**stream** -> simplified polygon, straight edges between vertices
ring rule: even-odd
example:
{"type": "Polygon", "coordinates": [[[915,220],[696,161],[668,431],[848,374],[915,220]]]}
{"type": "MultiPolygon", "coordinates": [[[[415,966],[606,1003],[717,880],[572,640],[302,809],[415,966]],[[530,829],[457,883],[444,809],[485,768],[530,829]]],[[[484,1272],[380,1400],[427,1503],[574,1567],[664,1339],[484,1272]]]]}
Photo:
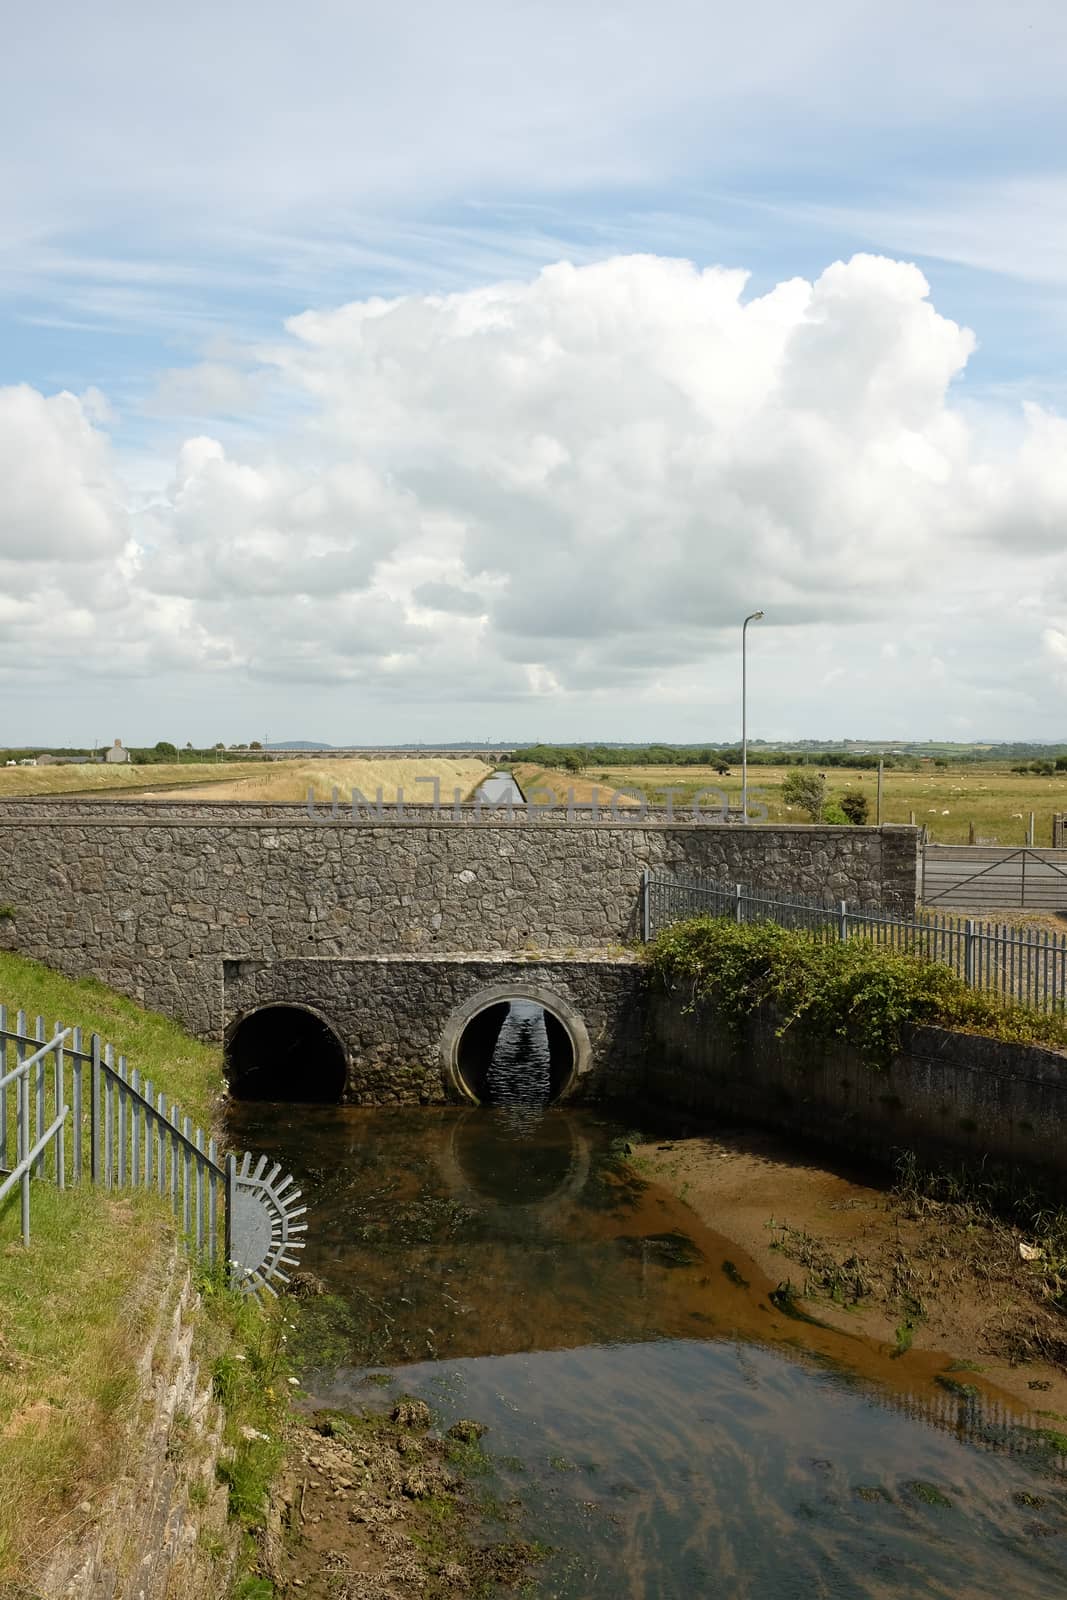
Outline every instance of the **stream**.
{"type": "Polygon", "coordinates": [[[541,1597],[683,1600],[706,1595],[786,1600],[823,1596],[1054,1597],[1067,1591],[1067,1463],[1041,1429],[1064,1426],[1016,1409],[976,1378],[949,1392],[932,1381],[930,1354],[895,1360],[872,1342],[805,1322],[724,1233],[713,1232],[677,1197],[644,1179],[627,1160],[631,1125],[597,1109],[549,1105],[529,1088],[542,1050],[535,1007],[513,1008],[493,1058],[495,1106],[375,1109],[235,1102],[230,1115],[233,1142],[284,1162],[303,1188],[311,1223],[304,1263],[347,1308],[335,1351],[303,1380],[312,1406],[356,1410],[402,1393],[425,1398],[445,1427],[466,1416],[485,1422],[492,1467],[484,1486],[501,1505],[521,1500],[522,1534],[552,1547],[525,1592],[541,1597]]]}

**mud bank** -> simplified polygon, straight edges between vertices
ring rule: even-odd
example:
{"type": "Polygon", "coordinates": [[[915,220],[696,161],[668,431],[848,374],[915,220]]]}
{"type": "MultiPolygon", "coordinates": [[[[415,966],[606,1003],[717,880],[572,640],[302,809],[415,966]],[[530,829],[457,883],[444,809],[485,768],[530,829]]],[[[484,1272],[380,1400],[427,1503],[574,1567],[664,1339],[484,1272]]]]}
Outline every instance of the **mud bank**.
{"type": "Polygon", "coordinates": [[[929,1200],[916,1193],[874,1186],[852,1168],[807,1155],[779,1136],[756,1130],[685,1131],[679,1135],[634,1145],[632,1160],[643,1176],[669,1189],[689,1206],[704,1225],[729,1238],[773,1284],[789,1283],[808,1314],[833,1329],[857,1335],[856,1362],[865,1341],[891,1361],[896,1380],[958,1370],[969,1383],[972,1373],[1036,1411],[1052,1414],[1057,1427],[1067,1415],[1067,1314],[1055,1305],[1056,1278],[1043,1256],[1025,1259],[1036,1246],[1019,1231],[966,1205],[929,1200]]]}
{"type": "Polygon", "coordinates": [[[475,1484],[488,1465],[480,1443],[486,1428],[471,1419],[457,1421],[445,1433],[435,1430],[429,1407],[421,1400],[401,1399],[384,1415],[371,1409],[345,1413],[331,1411],[293,1420],[288,1443],[287,1468],[274,1493],[262,1563],[263,1572],[282,1595],[300,1595],[315,1600],[435,1600],[507,1593],[525,1582],[543,1552],[526,1540],[508,1537],[507,1526],[520,1512],[518,1504],[502,1504],[479,1497],[475,1484]]]}

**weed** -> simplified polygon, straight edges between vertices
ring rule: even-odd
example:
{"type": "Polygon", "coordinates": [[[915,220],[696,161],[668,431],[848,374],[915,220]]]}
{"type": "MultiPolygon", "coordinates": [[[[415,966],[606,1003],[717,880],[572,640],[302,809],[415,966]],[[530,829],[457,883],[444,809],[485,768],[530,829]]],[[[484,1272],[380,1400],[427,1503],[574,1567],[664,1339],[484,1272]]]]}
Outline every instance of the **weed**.
{"type": "Polygon", "coordinates": [[[904,1319],[895,1330],[895,1344],[892,1353],[893,1357],[899,1357],[905,1354],[912,1346],[915,1328],[913,1322],[909,1319],[904,1319]]]}
{"type": "Polygon", "coordinates": [[[903,1486],[914,1498],[928,1505],[946,1508],[950,1508],[952,1503],[948,1497],[936,1486],[925,1481],[916,1479],[905,1482],[903,1486]]]}
{"type": "Polygon", "coordinates": [[[790,930],[770,922],[738,925],[729,919],[703,916],[669,926],[647,947],[645,956],[658,983],[684,997],[687,1010],[707,1003],[735,1034],[758,1008],[767,1007],[778,1019],[778,1036],[800,1026],[808,1036],[826,1042],[841,1039],[854,1046],[869,1066],[883,1069],[900,1049],[904,1027],[919,1024],[936,1025],[1013,1041],[1067,1047],[1067,1019],[1034,1011],[971,988],[946,966],[857,938],[834,943],[806,930],[790,930]]]}

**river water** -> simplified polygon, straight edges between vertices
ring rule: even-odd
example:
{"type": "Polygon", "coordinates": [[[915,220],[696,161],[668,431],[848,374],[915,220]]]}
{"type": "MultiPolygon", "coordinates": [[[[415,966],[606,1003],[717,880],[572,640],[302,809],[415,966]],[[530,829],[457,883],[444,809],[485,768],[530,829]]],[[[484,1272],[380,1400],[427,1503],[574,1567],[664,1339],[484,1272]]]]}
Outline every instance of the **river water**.
{"type": "Polygon", "coordinates": [[[770,1298],[775,1288],[735,1246],[627,1164],[627,1125],[599,1112],[546,1105],[528,1094],[541,1045],[535,1007],[509,1017],[493,1060],[495,1107],[373,1110],[249,1103],[232,1107],[232,1137],[287,1164],[311,1206],[306,1263],[344,1303],[347,1317],[328,1365],[304,1375],[313,1405],[355,1410],[402,1392],[426,1398],[444,1426],[466,1416],[485,1422],[493,1472],[484,1485],[502,1502],[522,1501],[522,1534],[553,1547],[527,1592],[543,1597],[681,1600],[707,1596],[791,1600],[818,1596],[1061,1597],[1067,1590],[1067,1476],[1042,1428],[1065,1424],[1016,1413],[978,1377],[964,1372],[965,1393],[948,1393],[933,1380],[944,1359],[910,1351],[898,1361],[868,1341],[805,1323],[770,1298]]]}

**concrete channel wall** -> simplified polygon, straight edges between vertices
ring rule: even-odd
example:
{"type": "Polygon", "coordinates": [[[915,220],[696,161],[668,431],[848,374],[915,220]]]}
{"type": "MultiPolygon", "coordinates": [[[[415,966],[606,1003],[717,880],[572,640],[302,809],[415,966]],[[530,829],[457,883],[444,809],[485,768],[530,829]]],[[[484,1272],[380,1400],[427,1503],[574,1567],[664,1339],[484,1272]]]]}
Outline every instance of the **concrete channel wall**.
{"type": "Polygon", "coordinates": [[[778,1019],[767,1011],[749,1018],[740,1034],[733,1034],[709,1006],[686,1011],[679,995],[650,992],[647,997],[648,1054],[645,1087],[650,1099],[705,1115],[722,1114],[812,1138],[839,1150],[891,1162],[898,1150],[913,1150],[932,1159],[993,1160],[1035,1171],[1067,1189],[1067,1056],[1045,1049],[927,1027],[905,1029],[903,1047],[884,1071],[869,1064],[844,1043],[823,1045],[796,1031],[778,1036],[778,1019]]]}
{"type": "Polygon", "coordinates": [[[455,824],[445,820],[315,823],[305,815],[204,817],[199,804],[162,816],[133,807],[44,806],[27,814],[24,802],[0,813],[0,942],[74,976],[93,975],[142,1003],[166,1012],[200,1037],[220,1039],[225,1023],[223,962],[409,953],[586,952],[627,942],[639,936],[642,875],[646,867],[682,878],[713,876],[911,911],[918,879],[918,831],[910,828],[750,827],[541,819],[455,824]]]}

